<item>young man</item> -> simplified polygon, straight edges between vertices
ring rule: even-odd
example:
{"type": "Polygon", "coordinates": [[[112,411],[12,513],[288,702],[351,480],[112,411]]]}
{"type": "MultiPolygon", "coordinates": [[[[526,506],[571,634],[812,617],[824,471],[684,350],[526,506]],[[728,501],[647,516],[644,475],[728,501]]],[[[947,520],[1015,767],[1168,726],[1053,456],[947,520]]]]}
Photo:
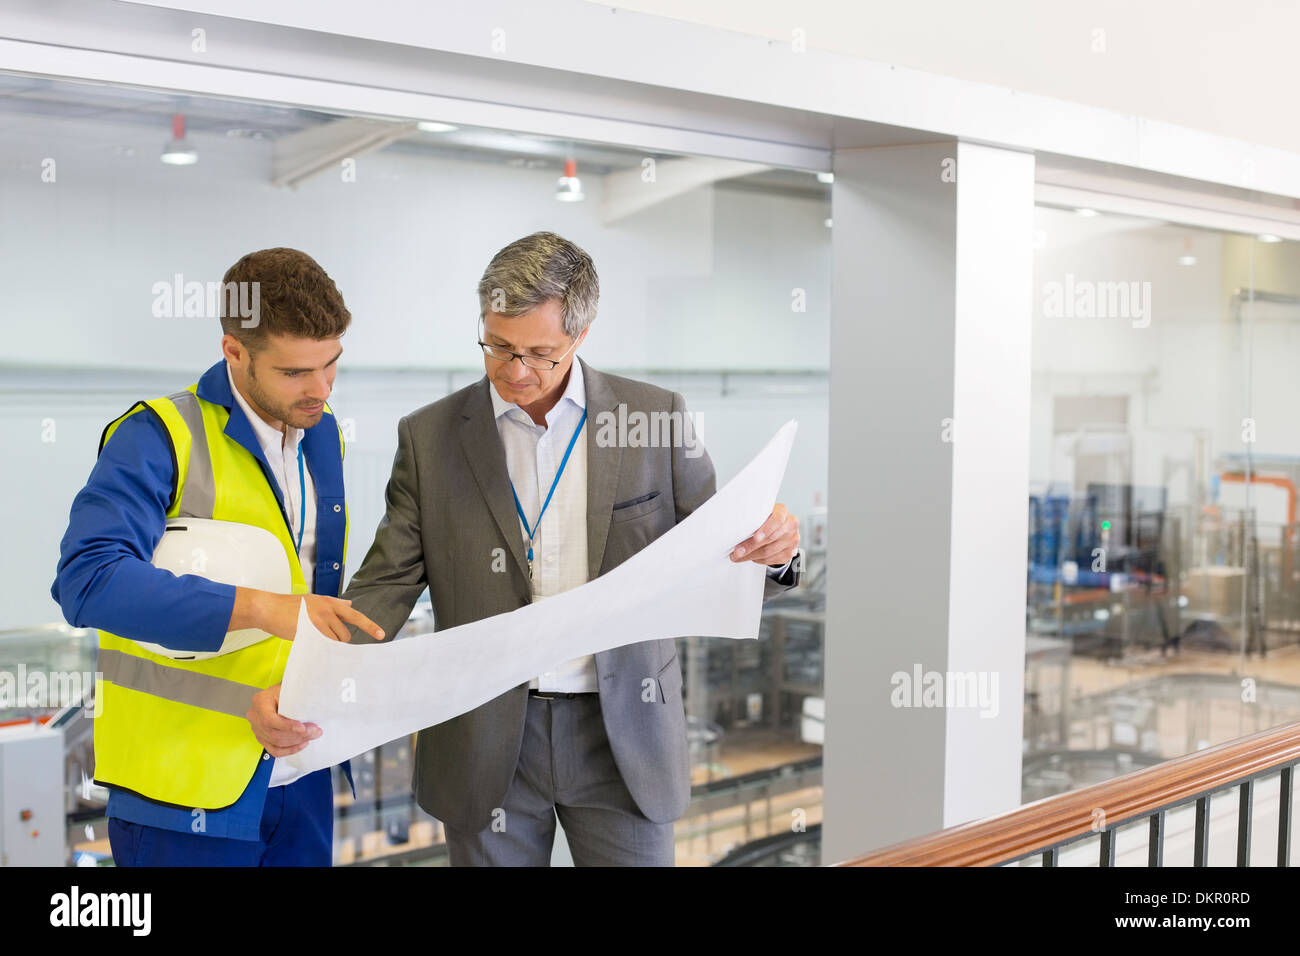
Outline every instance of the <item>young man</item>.
{"type": "Polygon", "coordinates": [[[136,404],[106,427],[95,467],[73,503],[52,593],[70,624],[100,629],[98,669],[104,676],[95,729],[96,782],[109,788],[109,839],[117,865],[331,865],[333,800],[330,770],[321,770],[286,786],[287,775],[273,760],[302,748],[281,746],[290,731],[318,736],[320,730],[276,715],[279,683],[304,599],[312,622],[326,634],[347,641],[349,624],[382,639],[382,630],[340,598],[347,528],[343,481],[341,432],[327,404],[350,315],[334,283],[315,261],[297,249],[273,248],[245,255],[225,273],[222,299],[222,358],[184,391],[136,404]],[[178,575],[151,563],[166,526],[187,518],[228,522],[269,532],[284,551],[293,584],[290,595],[219,583],[196,573],[178,575]],[[197,658],[220,649],[227,633],[250,628],[275,635],[227,654],[197,658]],[[250,318],[225,307],[228,300],[257,304],[250,318]],[[142,643],[173,652],[159,655],[142,643]]]}

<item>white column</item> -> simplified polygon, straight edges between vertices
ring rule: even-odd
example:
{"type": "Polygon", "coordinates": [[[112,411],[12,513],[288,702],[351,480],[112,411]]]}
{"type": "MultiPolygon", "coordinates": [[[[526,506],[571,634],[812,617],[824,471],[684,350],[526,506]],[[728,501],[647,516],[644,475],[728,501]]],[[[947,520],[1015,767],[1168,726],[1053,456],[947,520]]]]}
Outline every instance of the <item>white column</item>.
{"type": "Polygon", "coordinates": [[[823,863],[847,859],[871,849],[1019,806],[1022,740],[1032,272],[1033,155],[966,143],[947,143],[837,151],[834,164],[828,571],[823,863]]]}

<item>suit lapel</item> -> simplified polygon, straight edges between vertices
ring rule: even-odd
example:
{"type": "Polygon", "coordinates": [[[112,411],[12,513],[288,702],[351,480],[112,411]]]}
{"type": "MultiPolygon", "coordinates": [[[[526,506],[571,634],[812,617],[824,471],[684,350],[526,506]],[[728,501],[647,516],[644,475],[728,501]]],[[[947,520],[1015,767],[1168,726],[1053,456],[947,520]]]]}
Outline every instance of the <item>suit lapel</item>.
{"type": "MultiPolygon", "coordinates": [[[[492,403],[488,390],[491,386],[486,376],[470,391],[462,411],[461,444],[478,486],[517,563],[527,580],[527,560],[517,513],[514,508],[504,451],[496,425],[492,403]]],[[[583,369],[588,416],[586,424],[587,474],[587,524],[589,580],[597,577],[603,561],[621,464],[622,449],[617,442],[602,447],[597,441],[601,412],[616,414],[617,399],[606,376],[592,369],[578,357],[583,369]]]]}
{"type": "Polygon", "coordinates": [[[510,484],[504,449],[497,431],[492,403],[487,390],[491,387],[486,376],[470,390],[462,411],[461,443],[467,460],[482,494],[526,581],[528,577],[527,558],[510,484]]]}
{"type": "Polygon", "coordinates": [[[583,369],[587,408],[587,528],[589,571],[588,580],[594,580],[598,575],[603,561],[621,464],[622,449],[618,441],[603,447],[597,441],[602,412],[615,413],[617,399],[606,376],[590,367],[578,357],[583,369]]]}

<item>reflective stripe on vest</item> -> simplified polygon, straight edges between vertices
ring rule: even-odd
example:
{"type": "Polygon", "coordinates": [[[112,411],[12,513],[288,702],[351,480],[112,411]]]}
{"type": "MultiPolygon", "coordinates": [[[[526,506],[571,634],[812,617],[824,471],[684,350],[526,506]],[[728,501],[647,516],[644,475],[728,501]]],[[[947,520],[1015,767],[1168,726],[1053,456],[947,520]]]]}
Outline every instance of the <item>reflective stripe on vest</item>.
{"type": "MultiPolygon", "coordinates": [[[[211,518],[215,504],[215,484],[210,451],[206,440],[196,442],[192,440],[191,453],[180,500],[183,505],[178,515],[182,517],[211,518]]],[[[196,394],[186,390],[167,397],[173,403],[192,436],[205,436],[202,411],[196,394]]]]}
{"type": "MultiPolygon", "coordinates": [[[[222,809],[238,801],[264,754],[245,716],[257,691],[280,682],[291,643],[276,636],[235,652],[203,660],[176,660],[157,655],[124,637],[100,630],[98,670],[104,673],[102,711],[95,721],[96,783],[126,789],[158,802],[189,808],[222,809]]],[[[295,595],[308,592],[304,576],[278,499],[255,455],[223,433],[230,414],[225,407],[196,397],[197,385],[168,397],[137,404],[105,429],[104,442],[126,418],[147,408],[161,420],[173,445],[176,491],[166,517],[191,517],[233,521],[265,528],[279,539],[289,560],[295,595]]]]}
{"type": "Polygon", "coordinates": [[[251,708],[254,696],[261,688],[243,684],[223,678],[174,667],[164,667],[144,658],[109,649],[100,649],[97,666],[104,680],[123,688],[139,691],[170,700],[243,718],[251,708]]]}

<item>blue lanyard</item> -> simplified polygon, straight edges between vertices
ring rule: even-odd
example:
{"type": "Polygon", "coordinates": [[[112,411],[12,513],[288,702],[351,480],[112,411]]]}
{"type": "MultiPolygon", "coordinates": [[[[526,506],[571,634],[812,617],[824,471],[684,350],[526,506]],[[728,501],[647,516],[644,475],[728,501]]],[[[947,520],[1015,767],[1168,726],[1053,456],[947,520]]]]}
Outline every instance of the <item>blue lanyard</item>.
{"type": "Polygon", "coordinates": [[[302,539],[305,528],[305,481],[302,445],[300,440],[297,449],[297,455],[300,484],[300,517],[296,550],[300,553],[301,549],[302,539]]]}
{"type": "Polygon", "coordinates": [[[584,408],[581,419],[569,443],[534,526],[530,527],[523,510],[511,479],[511,486],[517,512],[528,534],[529,544],[527,555],[529,566],[529,573],[531,579],[533,568],[533,553],[532,542],[536,532],[540,526],[542,518],[562,475],[573,448],[587,418],[587,412],[584,408]]]}

